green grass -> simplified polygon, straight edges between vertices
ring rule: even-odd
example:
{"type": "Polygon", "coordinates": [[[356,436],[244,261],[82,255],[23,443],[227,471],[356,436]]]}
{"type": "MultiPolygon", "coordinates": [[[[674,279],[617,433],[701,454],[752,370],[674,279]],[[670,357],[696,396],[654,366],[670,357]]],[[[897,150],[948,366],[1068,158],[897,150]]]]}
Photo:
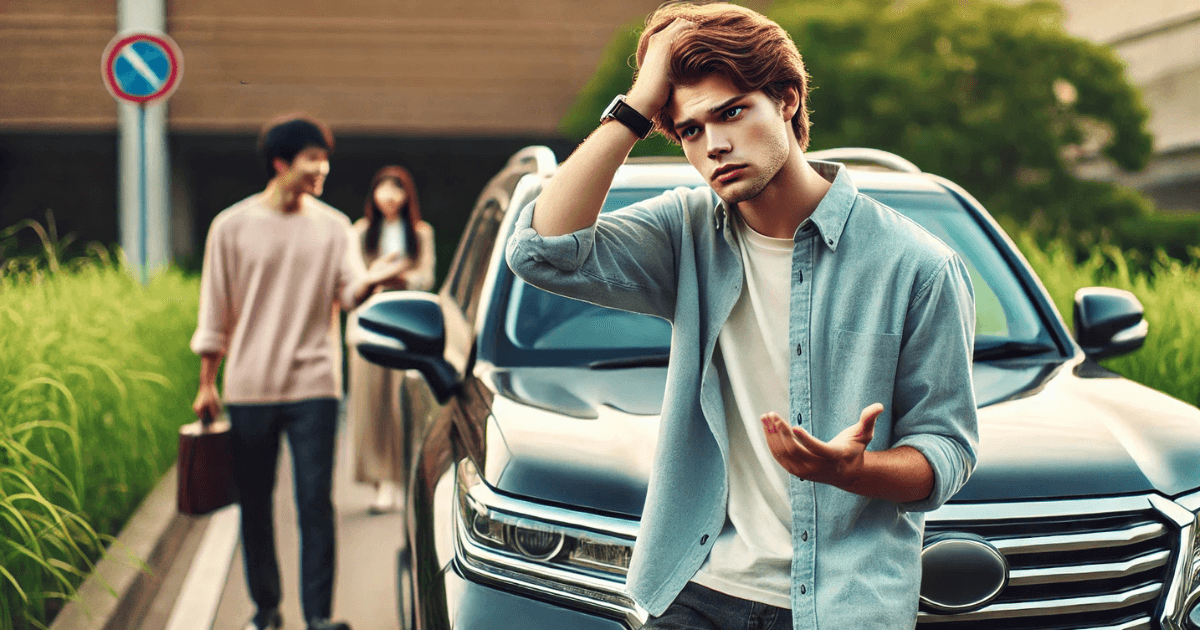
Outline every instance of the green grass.
{"type": "Polygon", "coordinates": [[[1144,346],[1131,354],[1102,361],[1105,366],[1133,380],[1159,390],[1193,405],[1200,404],[1200,280],[1200,248],[1192,247],[1188,264],[1169,257],[1160,250],[1146,263],[1140,253],[1130,254],[1110,245],[1096,246],[1087,260],[1076,262],[1075,248],[1058,239],[1040,246],[1029,234],[1020,234],[1014,239],[1049,291],[1059,311],[1070,327],[1072,316],[1075,290],[1088,286],[1106,286],[1130,291],[1143,303],[1150,331],[1144,346]]]}
{"type": "Polygon", "coordinates": [[[69,262],[60,262],[57,240],[34,224],[23,224],[9,230],[30,227],[41,235],[46,252],[38,258],[0,260],[0,630],[42,627],[92,569],[92,564],[176,458],[177,428],[188,420],[198,378],[198,360],[186,346],[195,325],[199,281],[173,269],[160,274],[143,288],[126,269],[112,263],[108,251],[94,246],[88,255],[69,262]]]}

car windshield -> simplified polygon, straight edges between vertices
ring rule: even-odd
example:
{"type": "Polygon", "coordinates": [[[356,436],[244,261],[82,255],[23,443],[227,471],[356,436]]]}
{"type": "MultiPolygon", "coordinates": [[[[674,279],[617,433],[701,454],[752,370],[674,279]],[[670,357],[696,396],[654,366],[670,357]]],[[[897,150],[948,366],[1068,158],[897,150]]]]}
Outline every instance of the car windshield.
{"type": "MultiPolygon", "coordinates": [[[[511,291],[500,293],[508,299],[497,312],[502,326],[498,340],[504,364],[529,365],[589,365],[595,368],[665,365],[670,343],[671,325],[661,318],[602,307],[555,295],[534,287],[508,273],[511,291]]],[[[966,263],[975,291],[977,317],[976,338],[976,360],[1025,356],[1056,349],[1026,292],[999,251],[976,221],[950,195],[927,192],[865,191],[869,195],[907,215],[956,250],[966,263]]],[[[614,189],[609,195],[601,212],[608,212],[660,194],[662,189],[614,189]]]]}

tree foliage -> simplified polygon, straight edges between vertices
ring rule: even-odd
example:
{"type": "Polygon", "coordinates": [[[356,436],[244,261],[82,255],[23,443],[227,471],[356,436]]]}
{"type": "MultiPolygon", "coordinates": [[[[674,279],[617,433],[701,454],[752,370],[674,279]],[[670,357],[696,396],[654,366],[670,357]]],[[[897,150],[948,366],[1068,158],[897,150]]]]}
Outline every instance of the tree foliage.
{"type": "MultiPolygon", "coordinates": [[[[1111,184],[1079,180],[1073,173],[1073,161],[1098,152],[1128,171],[1143,168],[1151,155],[1151,138],[1146,129],[1148,113],[1121,62],[1110,49],[1065,33],[1061,7],[1045,0],[1016,5],[1002,0],[777,0],[766,13],[793,36],[811,76],[812,150],[840,146],[862,146],[888,150],[904,156],[928,172],[943,175],[965,187],[995,214],[1023,223],[1032,220],[1054,228],[1069,227],[1072,232],[1115,228],[1147,213],[1151,206],[1141,195],[1111,184]]],[[[627,91],[634,76],[633,54],[640,28],[639,24],[622,28],[612,39],[604,61],[560,126],[565,134],[581,139],[596,126],[596,117],[613,95],[627,91]]],[[[637,146],[634,154],[680,154],[677,147],[658,137],[637,146]]]]}

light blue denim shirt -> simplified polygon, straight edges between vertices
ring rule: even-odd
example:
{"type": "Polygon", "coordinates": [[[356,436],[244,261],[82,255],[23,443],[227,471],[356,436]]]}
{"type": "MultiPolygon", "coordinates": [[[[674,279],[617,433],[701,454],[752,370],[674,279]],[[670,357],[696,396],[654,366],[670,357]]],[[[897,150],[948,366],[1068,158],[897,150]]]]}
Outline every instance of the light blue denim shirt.
{"type": "MultiPolygon", "coordinates": [[[[840,165],[813,161],[814,167],[833,184],[807,224],[794,235],[788,345],[793,351],[789,372],[790,418],[820,439],[829,440],[858,419],[862,410],[874,402],[884,403],[869,450],[909,445],[927,457],[936,478],[928,498],[908,505],[876,500],[792,476],[790,483],[793,546],[791,601],[795,629],[850,630],[913,627],[917,613],[924,512],[938,508],[966,482],[975,464],[978,435],[971,369],[975,316],[973,291],[966,266],[954,251],[911,220],[860,193],[840,165]]],[[[595,225],[571,234],[543,238],[531,227],[533,203],[522,209],[506,251],[508,265],[526,282],[549,291],[606,306],[663,317],[674,324],[658,446],[627,582],[628,593],[652,615],[661,615],[701,565],[726,520],[728,440],[721,389],[712,358],[718,335],[742,290],[743,270],[729,210],[709,187],[675,189],[657,197],[601,216],[595,225]]]]}

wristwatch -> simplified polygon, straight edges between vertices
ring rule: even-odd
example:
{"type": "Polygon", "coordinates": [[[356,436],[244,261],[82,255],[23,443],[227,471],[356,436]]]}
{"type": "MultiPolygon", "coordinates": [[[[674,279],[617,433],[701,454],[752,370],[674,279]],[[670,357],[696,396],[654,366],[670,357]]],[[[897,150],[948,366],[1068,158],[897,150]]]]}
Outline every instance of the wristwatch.
{"type": "Polygon", "coordinates": [[[626,98],[625,94],[618,94],[604,111],[601,117],[601,122],[611,118],[623,124],[642,140],[648,137],[653,127],[652,121],[644,116],[631,106],[626,103],[626,98]]]}

